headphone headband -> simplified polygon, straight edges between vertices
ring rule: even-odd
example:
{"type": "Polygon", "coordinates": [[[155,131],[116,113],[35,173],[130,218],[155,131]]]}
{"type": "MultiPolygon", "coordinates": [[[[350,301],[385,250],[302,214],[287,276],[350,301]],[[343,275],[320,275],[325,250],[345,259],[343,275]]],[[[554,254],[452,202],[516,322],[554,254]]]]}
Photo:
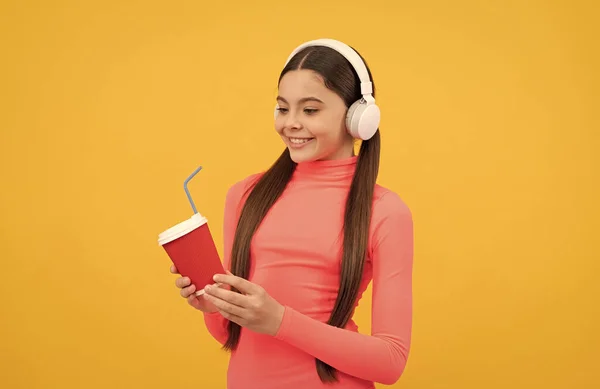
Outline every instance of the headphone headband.
{"type": "Polygon", "coordinates": [[[331,39],[318,39],[303,43],[294,50],[289,56],[286,62],[286,66],[295,54],[303,49],[310,46],[325,46],[334,49],[346,58],[354,68],[361,82],[360,86],[362,95],[371,95],[373,91],[371,81],[366,67],[360,56],[349,46],[342,42],[331,39]]]}

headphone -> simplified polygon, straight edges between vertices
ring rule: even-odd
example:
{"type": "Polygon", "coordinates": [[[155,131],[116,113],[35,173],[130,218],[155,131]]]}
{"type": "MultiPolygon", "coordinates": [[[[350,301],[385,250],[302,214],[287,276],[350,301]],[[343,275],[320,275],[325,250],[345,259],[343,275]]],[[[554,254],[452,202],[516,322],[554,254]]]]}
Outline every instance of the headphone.
{"type": "MultiPolygon", "coordinates": [[[[365,64],[359,55],[349,46],[339,41],[331,39],[318,39],[303,43],[294,50],[289,56],[286,62],[286,66],[294,55],[303,49],[310,46],[323,46],[331,48],[335,50],[346,58],[355,70],[361,82],[360,86],[362,97],[351,105],[348,109],[345,122],[348,132],[355,138],[366,140],[370,139],[376,132],[379,126],[380,120],[380,109],[376,104],[371,92],[373,92],[371,80],[365,64]]],[[[277,118],[278,112],[278,106],[275,107],[275,118],[277,118]]]]}

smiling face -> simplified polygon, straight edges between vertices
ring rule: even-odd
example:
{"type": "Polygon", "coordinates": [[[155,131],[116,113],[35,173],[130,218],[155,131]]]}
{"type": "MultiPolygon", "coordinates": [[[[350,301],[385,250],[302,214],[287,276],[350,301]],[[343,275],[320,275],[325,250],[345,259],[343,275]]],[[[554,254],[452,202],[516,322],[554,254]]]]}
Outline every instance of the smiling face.
{"type": "Polygon", "coordinates": [[[347,108],[342,98],[334,92],[326,87],[320,75],[312,70],[301,69],[287,72],[282,78],[279,84],[279,95],[277,99],[278,109],[278,114],[275,120],[275,129],[289,149],[292,160],[297,163],[311,161],[347,158],[354,155],[353,138],[346,130],[345,119],[347,108]]]}

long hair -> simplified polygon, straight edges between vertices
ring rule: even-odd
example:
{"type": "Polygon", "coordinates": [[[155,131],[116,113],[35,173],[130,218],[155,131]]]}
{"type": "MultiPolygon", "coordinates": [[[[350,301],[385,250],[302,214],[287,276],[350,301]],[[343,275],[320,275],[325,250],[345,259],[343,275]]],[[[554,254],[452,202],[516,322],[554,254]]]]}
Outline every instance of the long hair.
{"type": "MultiPolygon", "coordinates": [[[[345,206],[341,276],[337,299],[327,324],[343,328],[351,318],[361,282],[366,255],[374,189],[378,173],[380,153],[380,137],[379,129],[371,139],[362,141],[357,160],[357,164],[345,206]]],[[[286,149],[275,162],[251,187],[238,221],[231,252],[231,271],[234,275],[248,279],[250,264],[250,248],[252,237],[268,211],[283,193],[297,166],[286,149]]],[[[308,69],[317,72],[322,78],[326,87],[338,94],[344,101],[347,107],[362,97],[360,90],[360,80],[350,63],[338,52],[327,47],[314,46],[305,48],[294,56],[280,73],[279,81],[290,70],[308,69]]],[[[230,320],[228,324],[228,338],[223,347],[226,350],[235,350],[240,339],[241,327],[230,320]]],[[[336,369],[316,358],[316,369],[322,382],[330,382],[337,381],[336,369]]],[[[373,97],[376,92],[373,86],[373,97]]],[[[370,77],[371,72],[367,66],[370,77]]]]}

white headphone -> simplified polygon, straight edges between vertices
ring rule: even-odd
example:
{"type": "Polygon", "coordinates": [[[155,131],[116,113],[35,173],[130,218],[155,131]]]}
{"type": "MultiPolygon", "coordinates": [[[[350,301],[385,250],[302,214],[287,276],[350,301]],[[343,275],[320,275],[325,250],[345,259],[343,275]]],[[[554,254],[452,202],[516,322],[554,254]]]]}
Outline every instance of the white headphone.
{"type": "MultiPolygon", "coordinates": [[[[353,67],[357,74],[361,82],[361,90],[362,98],[353,103],[349,108],[346,117],[346,127],[349,133],[355,138],[366,140],[370,139],[376,132],[379,126],[380,120],[380,109],[376,104],[372,92],[372,84],[366,67],[360,56],[349,46],[339,41],[331,39],[318,39],[303,43],[294,50],[289,56],[286,62],[286,65],[296,53],[305,48],[311,46],[325,46],[334,49],[345,57],[353,67]]],[[[278,106],[275,107],[275,118],[277,117],[278,111],[278,106]]]]}

